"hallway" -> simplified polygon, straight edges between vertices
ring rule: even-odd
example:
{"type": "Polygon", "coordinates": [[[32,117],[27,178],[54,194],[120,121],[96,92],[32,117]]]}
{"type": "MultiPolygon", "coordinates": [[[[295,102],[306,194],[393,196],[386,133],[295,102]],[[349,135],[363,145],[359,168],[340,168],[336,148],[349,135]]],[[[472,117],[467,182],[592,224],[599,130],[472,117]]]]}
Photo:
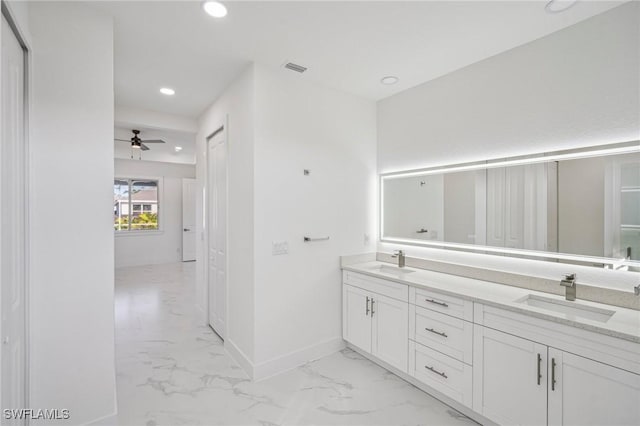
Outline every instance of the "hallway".
{"type": "Polygon", "coordinates": [[[476,424],[459,413],[348,349],[255,384],[249,381],[243,372],[225,352],[221,340],[197,317],[194,305],[194,285],[195,263],[173,264],[116,269],[115,309],[116,323],[116,357],[119,424],[124,425],[232,424],[237,425],[260,424],[395,425],[399,424],[452,425],[476,424]]]}

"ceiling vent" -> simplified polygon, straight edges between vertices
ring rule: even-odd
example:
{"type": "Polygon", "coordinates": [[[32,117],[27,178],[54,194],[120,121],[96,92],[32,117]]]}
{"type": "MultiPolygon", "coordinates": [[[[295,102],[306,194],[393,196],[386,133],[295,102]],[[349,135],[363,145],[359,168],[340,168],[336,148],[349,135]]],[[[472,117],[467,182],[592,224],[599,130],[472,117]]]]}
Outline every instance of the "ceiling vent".
{"type": "Polygon", "coordinates": [[[284,67],[290,70],[300,73],[304,73],[307,69],[306,67],[290,62],[289,62],[285,64],[284,67]]]}

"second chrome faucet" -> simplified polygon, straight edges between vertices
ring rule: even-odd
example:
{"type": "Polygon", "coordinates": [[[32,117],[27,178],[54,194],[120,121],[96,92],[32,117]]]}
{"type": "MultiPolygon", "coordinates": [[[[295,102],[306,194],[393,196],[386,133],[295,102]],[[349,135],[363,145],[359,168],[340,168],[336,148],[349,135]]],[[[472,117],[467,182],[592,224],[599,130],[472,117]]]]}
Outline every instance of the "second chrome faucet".
{"type": "Polygon", "coordinates": [[[405,252],[404,254],[403,250],[396,250],[392,256],[394,258],[398,257],[398,267],[400,268],[405,267],[405,252]]]}
{"type": "Polygon", "coordinates": [[[566,274],[563,280],[561,280],[560,285],[566,287],[565,299],[569,301],[575,301],[576,297],[576,273],[572,274],[566,274]]]}

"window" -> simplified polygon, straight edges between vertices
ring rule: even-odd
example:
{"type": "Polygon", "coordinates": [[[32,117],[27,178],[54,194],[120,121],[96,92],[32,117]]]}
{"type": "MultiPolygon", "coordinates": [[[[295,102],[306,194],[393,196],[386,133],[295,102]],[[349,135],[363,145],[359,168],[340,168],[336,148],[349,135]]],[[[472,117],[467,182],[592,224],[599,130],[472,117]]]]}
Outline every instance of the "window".
{"type": "Polygon", "coordinates": [[[131,179],[114,179],[114,228],[116,232],[158,230],[159,228],[158,215],[158,190],[159,184],[157,180],[131,179]]]}

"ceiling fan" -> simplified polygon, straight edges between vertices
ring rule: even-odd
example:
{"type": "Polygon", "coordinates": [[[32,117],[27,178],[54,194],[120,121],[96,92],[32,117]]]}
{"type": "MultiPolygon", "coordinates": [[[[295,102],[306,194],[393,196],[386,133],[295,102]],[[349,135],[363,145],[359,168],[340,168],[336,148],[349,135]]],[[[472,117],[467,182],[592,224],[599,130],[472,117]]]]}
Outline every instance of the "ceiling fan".
{"type": "Polygon", "coordinates": [[[132,130],[134,136],[130,140],[118,139],[114,139],[117,141],[126,142],[130,142],[132,149],[139,149],[143,151],[150,150],[150,148],[145,144],[158,143],[165,143],[165,141],[159,139],[155,140],[143,140],[139,137],[140,131],[135,129],[132,130]]]}

